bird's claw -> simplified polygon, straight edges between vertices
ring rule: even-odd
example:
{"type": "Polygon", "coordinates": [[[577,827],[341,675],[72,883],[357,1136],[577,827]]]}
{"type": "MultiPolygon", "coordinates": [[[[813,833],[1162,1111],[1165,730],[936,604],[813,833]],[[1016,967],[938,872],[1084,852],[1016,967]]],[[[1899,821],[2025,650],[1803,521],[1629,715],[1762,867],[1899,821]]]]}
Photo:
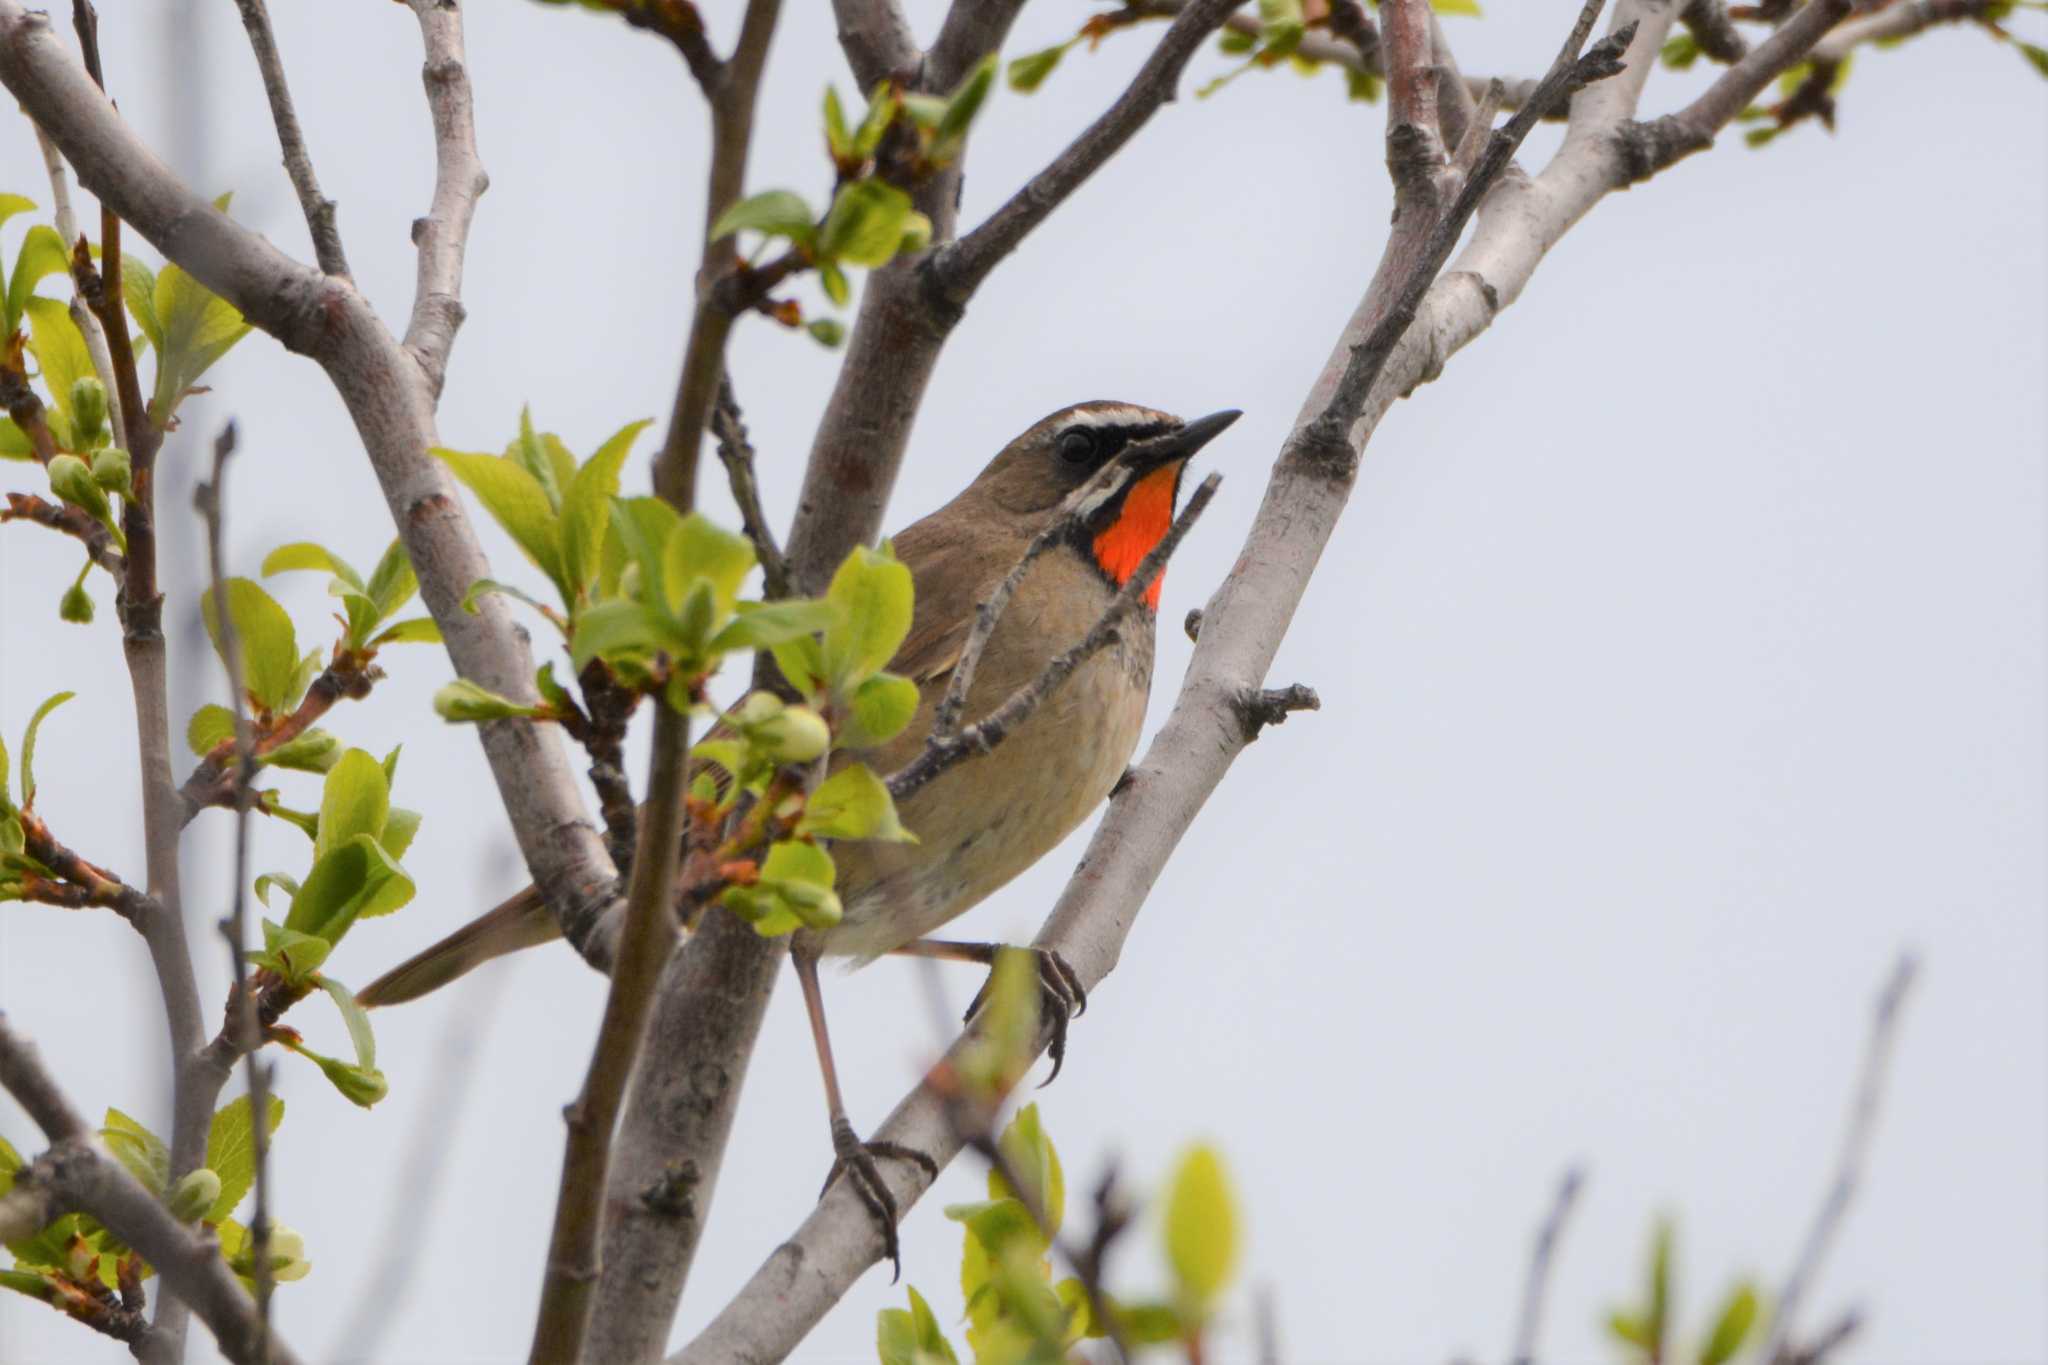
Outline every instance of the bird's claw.
{"type": "MultiPolygon", "coordinates": [[[[1056,949],[1031,947],[1019,950],[1033,953],[1038,971],[1041,1009],[1053,1029],[1047,1052],[1053,1063],[1051,1072],[1039,1088],[1049,1085],[1059,1074],[1063,1066],[1070,1020],[1086,1012],[1086,991],[1077,973],[1056,949]]],[[[970,1021],[986,1002],[995,977],[993,972],[969,1005],[964,1018],[970,1021]]]]}
{"type": "Polygon", "coordinates": [[[844,1172],[854,1191],[875,1222],[883,1238],[885,1254],[893,1264],[892,1283],[900,1278],[901,1266],[897,1221],[899,1212],[895,1197],[881,1175],[875,1158],[888,1158],[910,1162],[920,1167],[933,1180],[938,1176],[938,1165],[929,1155],[903,1144],[885,1141],[862,1142],[844,1117],[834,1119],[831,1128],[835,1160],[820,1193],[821,1200],[844,1172]]]}

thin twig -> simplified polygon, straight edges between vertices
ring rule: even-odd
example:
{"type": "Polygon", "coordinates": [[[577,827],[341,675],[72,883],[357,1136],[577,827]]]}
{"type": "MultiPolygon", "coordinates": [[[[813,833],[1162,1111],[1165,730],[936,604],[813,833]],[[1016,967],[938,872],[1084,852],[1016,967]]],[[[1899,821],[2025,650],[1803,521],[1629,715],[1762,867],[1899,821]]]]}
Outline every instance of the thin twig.
{"type": "Polygon", "coordinates": [[[1799,1253],[1774,1304],[1767,1346],[1758,1359],[1776,1363],[1787,1350],[1798,1314],[1860,1186],[1874,1136],[1897,1035],[1902,1006],[1918,972],[1918,958],[1910,952],[1900,954],[1877,998],[1832,1178],[1799,1253]]]}
{"type": "MultiPolygon", "coordinates": [[[[285,717],[270,716],[253,737],[252,756],[261,760],[302,735],[342,699],[363,700],[385,674],[353,652],[339,652],[313,681],[295,709],[285,717]]],[[[188,823],[207,807],[233,804],[238,789],[230,766],[236,750],[231,743],[224,743],[195,766],[178,791],[182,820],[188,823]]]]}
{"type": "Polygon", "coordinates": [[[265,88],[286,169],[305,216],[320,269],[332,276],[347,277],[350,273],[336,223],[336,203],[321,192],[288,87],[265,0],[236,0],[265,88]]]}
{"type": "Polygon", "coordinates": [[[17,520],[30,522],[77,539],[93,562],[107,571],[119,584],[125,568],[125,561],[107,528],[82,509],[67,503],[53,503],[37,495],[9,492],[5,494],[7,506],[0,513],[0,523],[17,520]]]}
{"type": "Polygon", "coordinates": [[[748,538],[752,541],[763,573],[763,599],[773,601],[790,595],[789,568],[762,507],[754,452],[728,374],[720,377],[717,397],[711,416],[711,430],[748,538]]]}
{"type": "Polygon", "coordinates": [[[973,754],[989,752],[1058,690],[1073,670],[1116,638],[1126,618],[1137,608],[1146,590],[1213,498],[1222,476],[1212,471],[1192,493],[1173,524],[1120,589],[1085,637],[1077,644],[1050,660],[1034,679],[1020,687],[992,711],[972,725],[942,736],[935,732],[919,755],[886,780],[891,794],[898,802],[961,760],[973,754]]]}
{"type": "MultiPolygon", "coordinates": [[[[258,1060],[263,1035],[255,1000],[248,988],[246,891],[249,855],[249,793],[257,769],[253,731],[247,709],[239,637],[230,611],[224,548],[224,471],[236,445],[236,426],[231,420],[222,428],[214,443],[211,479],[195,486],[195,503],[205,523],[211,587],[222,653],[229,677],[236,760],[234,781],[236,814],[230,914],[217,925],[228,949],[232,978],[232,995],[240,1025],[240,1045],[245,1053],[254,1166],[254,1208],[250,1227],[259,1334],[258,1357],[267,1358],[270,1301],[275,1282],[270,1253],[268,1096],[270,1089],[269,1069],[258,1060]]],[[[244,0],[245,19],[252,3],[260,9],[261,0],[244,0]]]]}
{"type": "Polygon", "coordinates": [[[1534,1365],[1550,1278],[1558,1242],[1583,1184],[1583,1172],[1576,1166],[1567,1169],[1559,1182],[1551,1207],[1536,1234],[1526,1278],[1511,1358],[1515,1365],[1534,1365]]]}

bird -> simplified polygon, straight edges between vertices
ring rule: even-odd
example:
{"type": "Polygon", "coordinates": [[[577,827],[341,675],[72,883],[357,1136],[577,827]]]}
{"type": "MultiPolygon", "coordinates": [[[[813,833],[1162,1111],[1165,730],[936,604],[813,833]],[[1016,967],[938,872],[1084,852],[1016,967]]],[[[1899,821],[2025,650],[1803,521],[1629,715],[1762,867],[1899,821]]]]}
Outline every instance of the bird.
{"type": "MultiPolygon", "coordinates": [[[[956,497],[892,538],[893,550],[914,578],[913,624],[889,667],[917,684],[921,698],[912,722],[895,738],[858,756],[885,776],[910,762],[924,747],[979,612],[1043,533],[1059,540],[1030,561],[978,659],[962,718],[970,724],[1037,677],[1051,658],[1081,641],[1173,524],[1187,462],[1241,415],[1230,409],[1191,421],[1133,403],[1097,400],[1061,408],[1011,440],[956,497]],[[1118,459],[1130,469],[1091,505],[1075,506],[1077,492],[1118,459]]],[[[832,849],[843,913],[833,927],[798,931],[790,951],[809,1009],[826,1088],[836,1159],[826,1186],[850,1168],[895,1257],[895,1203],[871,1164],[875,1155],[932,1163],[911,1149],[857,1141],[839,1094],[816,967],[827,955],[859,965],[893,953],[993,964],[1001,946],[933,939],[930,935],[1016,877],[1061,842],[1109,795],[1124,773],[1141,734],[1154,664],[1162,573],[1154,577],[1112,642],[1084,662],[995,748],[945,769],[899,802],[899,815],[916,842],[841,842],[832,849]]],[[[493,957],[558,938],[560,930],[537,892],[530,887],[381,977],[357,995],[365,1007],[394,1005],[426,994],[493,957]]],[[[1055,953],[1037,950],[1041,983],[1055,1024],[1054,1075],[1063,1056],[1066,1016],[1086,1006],[1080,982],[1055,953]]]]}

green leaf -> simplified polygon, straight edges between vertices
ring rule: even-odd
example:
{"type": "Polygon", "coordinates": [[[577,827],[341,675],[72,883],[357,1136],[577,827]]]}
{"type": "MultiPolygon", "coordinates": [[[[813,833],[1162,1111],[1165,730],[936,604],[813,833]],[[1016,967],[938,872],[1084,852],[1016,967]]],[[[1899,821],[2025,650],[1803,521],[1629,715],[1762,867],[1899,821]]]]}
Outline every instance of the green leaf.
{"type": "Polygon", "coordinates": [[[1057,66],[1072,44],[1064,43],[1012,60],[1006,72],[1010,89],[1027,94],[1035,92],[1057,66]]]}
{"type": "Polygon", "coordinates": [[[612,523],[626,568],[638,568],[637,600],[672,610],[664,595],[663,555],[665,547],[678,531],[683,518],[661,498],[643,497],[615,498],[612,503],[612,523]]]}
{"type": "Polygon", "coordinates": [[[539,719],[545,715],[542,707],[519,702],[495,693],[467,679],[457,679],[438,689],[433,698],[434,711],[445,720],[455,723],[473,723],[512,718],[539,719]]]}
{"type": "Polygon", "coordinates": [[[1759,1312],[1759,1299],[1753,1284],[1746,1282],[1737,1285],[1730,1293],[1698,1351],[1698,1365],[1726,1365],[1742,1348],[1757,1320],[1759,1312]]]}
{"type": "Polygon", "coordinates": [[[554,508],[543,486],[530,471],[511,461],[487,454],[436,448],[431,453],[442,460],[473,493],[531,561],[554,582],[566,600],[572,600],[564,585],[561,561],[560,530],[554,508]]]}
{"type": "Polygon", "coordinates": [[[725,530],[695,511],[685,516],[665,544],[663,552],[663,576],[671,611],[681,608],[699,578],[710,584],[719,620],[734,610],[739,587],[756,563],[756,551],[747,537],[725,530]]]}
{"type": "Polygon", "coordinates": [[[885,182],[871,179],[848,183],[838,193],[819,236],[817,252],[821,258],[870,267],[886,264],[897,252],[907,217],[912,211],[912,202],[905,192],[885,182]]]}
{"type": "Polygon", "coordinates": [[[658,610],[641,602],[625,599],[616,599],[594,604],[579,613],[569,645],[573,664],[579,675],[594,657],[616,662],[623,657],[656,651],[669,637],[667,620],[658,610]]]}
{"type": "Polygon", "coordinates": [[[195,756],[204,758],[217,746],[234,738],[235,724],[233,713],[226,707],[208,703],[195,710],[188,724],[186,734],[188,747],[195,756]]]}
{"type": "Polygon", "coordinates": [[[33,772],[34,755],[38,733],[43,720],[56,708],[76,695],[71,690],[50,695],[34,712],[24,733],[21,758],[21,776],[22,806],[27,807],[33,804],[36,788],[33,772]]]}
{"type": "Polygon", "coordinates": [[[1206,1310],[1229,1281],[1239,1255],[1237,1221],[1234,1201],[1220,1156],[1211,1146],[1197,1145],[1183,1157],[1170,1182],[1165,1211],[1165,1241],[1168,1258],[1183,1299],[1196,1311],[1206,1310]]]}
{"type": "Polygon", "coordinates": [[[496,594],[508,596],[536,609],[560,629],[566,630],[566,621],[558,611],[547,603],[533,596],[517,586],[491,579],[479,579],[471,584],[461,603],[463,609],[470,614],[477,614],[479,601],[485,596],[496,594]]]}
{"type": "Polygon", "coordinates": [[[2041,76],[2048,77],[2048,48],[2028,42],[2016,40],[2016,45],[2023,56],[2041,76]]]}
{"type": "Polygon", "coordinates": [[[883,669],[894,656],[908,632],[912,618],[914,589],[910,570],[899,562],[886,542],[879,550],[856,546],[836,572],[825,597],[840,613],[824,633],[823,656],[825,671],[835,690],[848,691],[883,669]]]}
{"type": "Polygon", "coordinates": [[[261,903],[268,907],[268,893],[273,886],[283,889],[289,895],[296,895],[299,889],[299,882],[288,875],[281,873],[268,873],[257,876],[253,888],[256,895],[261,903]]]}
{"type": "Polygon", "coordinates": [[[1645,1320],[1639,1316],[1620,1310],[1612,1310],[1605,1321],[1608,1332],[1619,1341],[1648,1351],[1652,1344],[1652,1338],[1645,1320]]]}
{"type": "Polygon", "coordinates": [[[5,306],[7,331],[10,335],[19,325],[28,302],[39,282],[53,274],[69,275],[70,251],[55,229],[47,225],[36,224],[29,229],[17,254],[12,274],[7,285],[5,306]]]}
{"type": "MultiPolygon", "coordinates": [[[[326,938],[289,929],[265,919],[262,924],[265,946],[260,953],[252,954],[252,960],[278,974],[295,986],[306,984],[332,951],[333,944],[326,938]]],[[[299,886],[288,878],[274,877],[275,881],[289,885],[293,895],[298,896],[299,886]]]]}
{"type": "Polygon", "coordinates": [[[319,1054],[300,1045],[293,1050],[315,1062],[329,1081],[348,1101],[366,1109],[371,1108],[388,1094],[388,1082],[381,1071],[351,1064],[319,1054]]]}
{"type": "Polygon", "coordinates": [[[1667,1217],[1658,1219],[1654,1227],[1648,1274],[1647,1305],[1645,1324],[1651,1339],[1653,1352],[1661,1356],[1669,1339],[1672,1266],[1675,1229],[1672,1220],[1667,1217]]]}
{"type": "Polygon", "coordinates": [[[389,779],[383,765],[365,750],[349,749],[328,773],[324,784],[314,854],[316,862],[328,852],[360,836],[378,837],[382,831],[389,811],[389,779]]]}
{"type": "Polygon", "coordinates": [[[417,593],[418,581],[402,541],[394,538],[373,570],[364,589],[376,606],[379,620],[387,619],[410,600],[417,593]]]}
{"type": "MultiPolygon", "coordinates": [[[[256,1173],[251,1098],[245,1095],[218,1110],[212,1119],[207,1143],[205,1163],[220,1179],[222,1189],[205,1216],[205,1222],[219,1224],[231,1214],[252,1185],[256,1173]]],[[[274,1094],[267,1096],[265,1133],[272,1136],[281,1123],[285,1107],[282,1099],[274,1094]]]]}
{"type": "Polygon", "coordinates": [[[1431,0],[1431,8],[1440,15],[1482,17],[1482,10],[1478,0],[1431,0]]]}
{"type": "Polygon", "coordinates": [[[561,523],[563,565],[569,587],[579,593],[587,591],[599,577],[604,541],[609,531],[611,501],[619,491],[621,469],[638,435],[650,424],[646,419],[623,426],[577,470],[564,496],[561,523]]]}
{"type": "Polygon", "coordinates": [[[541,486],[553,513],[560,511],[563,482],[557,478],[557,468],[544,441],[533,426],[529,405],[522,405],[518,433],[504,454],[505,461],[523,469],[541,486]]]}
{"type": "Polygon", "coordinates": [[[828,349],[835,349],[843,342],[846,330],[843,323],[831,318],[819,318],[806,324],[806,332],[812,339],[828,349]]]}
{"type": "Polygon", "coordinates": [[[376,1055],[375,1042],[367,1012],[348,989],[337,981],[325,976],[318,976],[313,979],[331,998],[342,1016],[349,1033],[359,1067],[367,1071],[374,1071],[376,1055]]]}
{"type": "MultiPolygon", "coordinates": [[[[20,213],[36,210],[37,206],[34,201],[18,194],[0,193],[0,225],[4,225],[8,220],[20,213]]],[[[5,1148],[4,1140],[0,1140],[0,1150],[12,1150],[5,1148]]]]}
{"type": "Polygon", "coordinates": [[[341,742],[329,731],[314,726],[258,758],[262,765],[277,768],[323,774],[330,772],[341,757],[341,742]]]}
{"type": "Polygon", "coordinates": [[[712,639],[709,648],[716,652],[768,648],[811,635],[828,627],[836,617],[836,609],[827,603],[813,600],[787,600],[769,603],[736,603],[739,614],[712,639]]]}
{"type": "Polygon", "coordinates": [[[823,97],[823,114],[828,151],[835,162],[846,162],[853,159],[853,141],[836,88],[828,84],[823,97]]]}
{"type": "MultiPolygon", "coordinates": [[[[265,709],[274,711],[286,708],[298,683],[299,663],[294,627],[287,613],[258,583],[238,576],[225,580],[229,614],[241,649],[243,678],[247,692],[265,709]]],[[[214,589],[209,588],[201,592],[200,605],[204,622],[217,654],[225,662],[214,589]]]]}
{"type": "MultiPolygon", "coordinates": [[[[1047,1218],[1052,1233],[1056,1235],[1063,1219],[1065,1193],[1063,1171],[1055,1147],[1043,1128],[1037,1104],[1033,1103],[1020,1109],[998,1139],[999,1146],[1011,1165],[1030,1188],[1027,1192],[1047,1218]]],[[[990,1196],[995,1199],[1014,1197],[1015,1193],[995,1170],[988,1175],[990,1196]]]]}
{"type": "Polygon", "coordinates": [[[962,1224],[992,1262],[1000,1258],[1007,1247],[1020,1243],[1034,1255],[1042,1254],[1046,1245],[1044,1237],[1026,1205],[1011,1196],[987,1200],[947,1205],[943,1210],[945,1218],[962,1224]]]}
{"type": "MultiPolygon", "coordinates": [[[[851,292],[848,280],[842,269],[834,262],[826,261],[819,265],[820,283],[829,300],[841,308],[848,306],[851,292]]],[[[810,324],[815,329],[817,322],[810,324]]]]}
{"type": "Polygon", "coordinates": [[[848,701],[839,736],[840,746],[854,749],[871,747],[886,742],[902,732],[914,718],[921,699],[917,686],[910,679],[883,671],[859,684],[848,701]]]}
{"type": "Polygon", "coordinates": [[[935,130],[934,155],[943,159],[961,143],[985,101],[994,83],[998,66],[998,55],[991,51],[969,74],[951,96],[935,130]]]}
{"type": "Polygon", "coordinates": [[[85,341],[62,301],[41,297],[30,297],[24,300],[24,312],[30,327],[29,349],[35,356],[54,406],[69,421],[72,411],[74,382],[95,374],[85,341]]]}
{"type": "Polygon", "coordinates": [[[110,1152],[134,1177],[154,1194],[161,1197],[169,1186],[170,1154],[164,1142],[141,1123],[117,1109],[109,1107],[105,1113],[100,1137],[110,1152]]]}
{"type": "Polygon", "coordinates": [[[815,699],[826,684],[822,647],[818,639],[810,635],[803,635],[770,647],[771,651],[784,678],[799,695],[807,699],[815,699]]]}
{"type": "Polygon", "coordinates": [[[442,643],[443,637],[439,625],[429,617],[418,617],[395,623],[372,638],[368,643],[370,648],[380,648],[386,645],[410,643],[442,643]]]}
{"type": "MultiPolygon", "coordinates": [[[[412,809],[393,806],[390,811],[378,842],[394,862],[401,859],[414,841],[424,813],[412,809]]],[[[384,913],[379,910],[370,913],[384,913]]]]}
{"type": "Polygon", "coordinates": [[[155,273],[132,253],[122,257],[123,292],[129,311],[149,343],[161,352],[163,344],[163,330],[156,313],[154,301],[156,282],[155,273]]]}
{"type": "Polygon", "coordinates": [[[155,279],[152,295],[153,316],[162,333],[152,339],[158,349],[155,391],[150,403],[151,415],[159,427],[167,427],[173,411],[188,389],[251,329],[238,311],[176,265],[168,263],[155,279]]]}
{"type": "Polygon", "coordinates": [[[891,842],[915,842],[915,836],[902,825],[886,784],[862,763],[850,763],[826,779],[809,798],[794,832],[800,836],[840,839],[868,839],[891,842]]]}
{"type": "Polygon", "coordinates": [[[0,458],[30,461],[35,459],[33,444],[29,437],[11,418],[0,416],[0,458]]]}
{"type": "Polygon", "coordinates": [[[958,1358],[926,1301],[914,1287],[908,1287],[909,1309],[885,1309],[877,1314],[877,1349],[881,1365],[958,1365],[958,1358]]]}
{"type": "Polygon", "coordinates": [[[1702,54],[1697,39],[1688,31],[1671,36],[1664,44],[1660,52],[1660,59],[1667,68],[1684,71],[1694,65],[1702,54]]]}
{"type": "Polygon", "coordinates": [[[829,928],[841,918],[841,907],[833,888],[836,872],[830,855],[816,845],[793,840],[781,840],[772,845],[760,871],[760,887],[774,894],[795,917],[811,928],[829,928]]]}
{"type": "Polygon", "coordinates": [[[364,586],[359,575],[347,562],[316,542],[300,541],[279,546],[264,559],[260,571],[264,577],[291,571],[317,571],[329,573],[350,587],[360,591],[364,586]]]}
{"type": "Polygon", "coordinates": [[[373,836],[363,834],[332,848],[315,862],[299,892],[295,895],[284,927],[338,943],[358,917],[384,914],[401,907],[412,899],[415,889],[412,878],[390,858],[373,836]]]}
{"type": "Polygon", "coordinates": [[[1179,1313],[1172,1305],[1153,1302],[1125,1304],[1112,1301],[1112,1309],[1132,1345],[1161,1345],[1181,1341],[1188,1334],[1179,1313]]]}
{"type": "Polygon", "coordinates": [[[715,240],[743,231],[756,231],[768,237],[783,237],[809,249],[816,240],[815,217],[807,203],[797,194],[784,190],[770,190],[741,200],[726,210],[713,225],[709,233],[710,239],[715,240]]]}

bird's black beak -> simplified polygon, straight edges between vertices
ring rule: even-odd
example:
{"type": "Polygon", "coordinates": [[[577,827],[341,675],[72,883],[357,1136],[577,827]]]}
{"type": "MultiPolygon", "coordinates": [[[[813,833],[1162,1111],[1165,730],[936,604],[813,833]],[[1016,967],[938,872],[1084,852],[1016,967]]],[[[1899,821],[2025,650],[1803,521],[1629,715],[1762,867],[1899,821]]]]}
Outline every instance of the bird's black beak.
{"type": "Polygon", "coordinates": [[[1241,410],[1225,410],[1187,422],[1176,430],[1147,440],[1128,448],[1123,457],[1138,474],[1190,458],[1241,416],[1241,410]]]}

